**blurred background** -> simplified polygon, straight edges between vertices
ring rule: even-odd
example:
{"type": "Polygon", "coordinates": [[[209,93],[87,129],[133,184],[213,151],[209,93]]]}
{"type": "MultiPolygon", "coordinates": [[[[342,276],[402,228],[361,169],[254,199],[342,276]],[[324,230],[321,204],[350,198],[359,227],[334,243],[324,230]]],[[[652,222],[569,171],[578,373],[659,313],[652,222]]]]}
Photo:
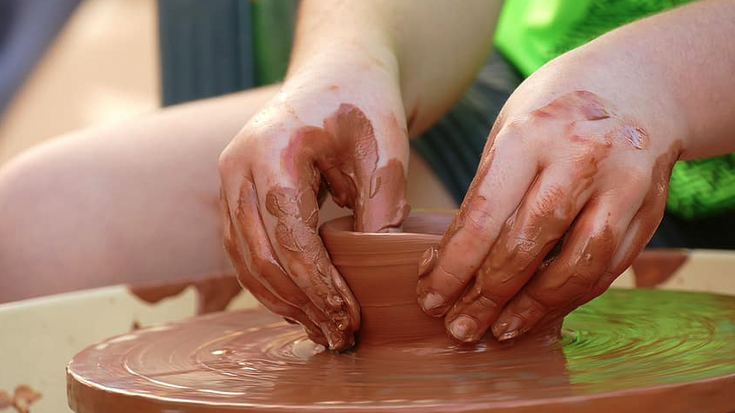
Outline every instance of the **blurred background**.
{"type": "Polygon", "coordinates": [[[288,61],[298,0],[0,0],[0,165],[21,151],[41,141],[87,126],[122,121],[164,106],[223,94],[275,82],[282,78],[288,61]]]}
{"type": "Polygon", "coordinates": [[[0,163],[4,163],[15,154],[45,139],[93,124],[120,121],[160,107],[160,95],[157,8],[156,0],[0,0],[0,163]]]}

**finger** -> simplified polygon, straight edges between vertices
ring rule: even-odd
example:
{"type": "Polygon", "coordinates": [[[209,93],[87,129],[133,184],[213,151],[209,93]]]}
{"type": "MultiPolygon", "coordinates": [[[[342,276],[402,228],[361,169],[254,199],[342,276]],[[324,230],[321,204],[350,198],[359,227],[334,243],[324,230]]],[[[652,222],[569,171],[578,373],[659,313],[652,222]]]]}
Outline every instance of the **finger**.
{"type": "Polygon", "coordinates": [[[240,246],[239,250],[244,261],[249,274],[274,295],[284,301],[302,310],[317,325],[328,340],[334,335],[330,318],[319,306],[314,304],[305,292],[288,275],[277,258],[267,233],[265,229],[258,199],[258,193],[251,177],[247,175],[242,181],[239,198],[234,201],[236,208],[234,215],[235,238],[240,246]]]}
{"type": "Polygon", "coordinates": [[[250,274],[243,259],[243,255],[238,246],[235,230],[228,207],[226,203],[226,196],[223,189],[221,192],[221,204],[222,214],[224,218],[224,248],[234,265],[239,281],[242,286],[253,294],[264,307],[269,310],[284,317],[287,321],[294,320],[303,327],[312,341],[324,345],[328,344],[326,339],[320,328],[310,320],[308,316],[299,308],[287,303],[276,296],[250,274]]]}
{"type": "Polygon", "coordinates": [[[604,293],[614,281],[618,277],[626,270],[651,238],[663,215],[663,210],[665,206],[665,197],[653,196],[649,193],[640,203],[632,202],[630,208],[624,209],[627,213],[616,221],[621,222],[629,222],[614,254],[607,263],[606,268],[587,293],[576,299],[570,301],[556,310],[549,313],[535,324],[540,325],[562,318],[580,306],[585,304],[604,293]]]}
{"type": "Polygon", "coordinates": [[[524,334],[531,329],[541,320],[549,315],[562,316],[564,311],[571,311],[570,304],[574,305],[584,296],[588,295],[596,283],[604,274],[623,234],[635,211],[630,208],[616,208],[619,204],[597,198],[588,203],[564,239],[559,254],[549,262],[543,264],[530,281],[503,309],[492,327],[493,335],[500,341],[511,339],[524,334]]]}
{"type": "Polygon", "coordinates": [[[591,194],[593,174],[581,173],[579,169],[562,163],[544,169],[515,214],[504,226],[496,242],[479,270],[473,286],[468,289],[447,315],[446,322],[449,333],[460,341],[471,342],[480,339],[494,321],[504,306],[528,281],[548,254],[566,232],[591,194]]]}
{"type": "MultiPolygon", "coordinates": [[[[309,182],[301,182],[298,188],[278,185],[271,186],[266,195],[260,198],[261,207],[268,211],[270,217],[265,220],[265,229],[268,235],[267,239],[274,240],[272,245],[276,256],[290,279],[328,319],[328,332],[325,332],[331,348],[337,350],[347,349],[354,344],[354,334],[359,328],[359,308],[355,299],[341,276],[331,262],[324,246],[316,230],[318,219],[318,204],[314,187],[318,187],[309,182]]],[[[261,187],[265,187],[265,183],[260,183],[261,187]]]]}
{"type": "Polygon", "coordinates": [[[534,149],[526,145],[517,135],[510,133],[502,134],[495,140],[497,144],[487,151],[482,160],[475,178],[459,211],[443,238],[438,249],[434,248],[426,251],[419,267],[419,279],[417,290],[419,304],[427,314],[437,317],[445,315],[473,277],[500,233],[503,224],[516,209],[536,176],[538,170],[536,162],[531,161],[518,163],[518,159],[535,159],[534,149]]]}
{"type": "Polygon", "coordinates": [[[356,105],[342,104],[337,111],[324,121],[324,130],[333,142],[327,151],[315,154],[315,161],[329,182],[335,202],[339,205],[351,208],[354,212],[354,230],[360,232],[387,232],[400,227],[408,214],[410,208],[405,199],[406,187],[406,168],[408,157],[408,141],[405,121],[401,122],[392,114],[376,116],[373,123],[356,105]]]}
{"type": "Polygon", "coordinates": [[[645,247],[653,236],[663,217],[665,205],[665,199],[656,201],[644,202],[643,206],[634,217],[627,229],[626,233],[607,270],[604,277],[599,280],[593,288],[589,297],[585,297],[585,303],[603,293],[612,283],[616,278],[626,270],[645,247]]]}

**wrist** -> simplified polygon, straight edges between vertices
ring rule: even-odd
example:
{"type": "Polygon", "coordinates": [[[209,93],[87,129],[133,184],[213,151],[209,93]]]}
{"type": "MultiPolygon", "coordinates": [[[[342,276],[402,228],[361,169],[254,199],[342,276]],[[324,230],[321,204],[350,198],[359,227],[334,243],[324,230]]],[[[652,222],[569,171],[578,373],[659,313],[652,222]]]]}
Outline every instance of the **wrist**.
{"type": "Polygon", "coordinates": [[[529,79],[535,78],[532,84],[537,85],[541,84],[543,90],[540,94],[536,88],[525,93],[529,96],[540,95],[543,101],[536,99],[522,99],[530,102],[520,104],[525,105],[530,104],[538,107],[558,96],[576,90],[584,90],[597,94],[612,104],[613,108],[619,115],[640,122],[655,140],[653,144],[666,149],[678,140],[683,152],[690,137],[689,119],[684,108],[661,74],[665,69],[637,54],[635,50],[629,50],[625,47],[619,48],[609,44],[596,45],[592,43],[569,52],[550,62],[535,73],[529,79]]]}

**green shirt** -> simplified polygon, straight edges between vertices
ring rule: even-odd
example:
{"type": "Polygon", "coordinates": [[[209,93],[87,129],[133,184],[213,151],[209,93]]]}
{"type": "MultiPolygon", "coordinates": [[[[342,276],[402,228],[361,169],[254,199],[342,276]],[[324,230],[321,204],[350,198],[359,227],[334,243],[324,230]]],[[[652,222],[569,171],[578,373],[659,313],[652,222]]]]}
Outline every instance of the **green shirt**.
{"type": "MultiPolygon", "coordinates": [[[[506,0],[501,13],[494,44],[516,67],[524,76],[528,76],[550,60],[599,36],[619,26],[691,1],[687,0],[506,0]]],[[[668,211],[684,219],[695,219],[735,211],[735,153],[722,156],[692,161],[677,162],[672,173],[667,204],[668,211]]]]}

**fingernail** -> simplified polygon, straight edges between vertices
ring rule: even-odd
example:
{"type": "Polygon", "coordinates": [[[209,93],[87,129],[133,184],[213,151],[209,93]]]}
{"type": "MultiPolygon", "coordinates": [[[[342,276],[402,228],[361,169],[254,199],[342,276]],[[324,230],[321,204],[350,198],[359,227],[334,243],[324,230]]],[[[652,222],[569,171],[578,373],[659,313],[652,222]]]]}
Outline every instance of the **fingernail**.
{"type": "Polygon", "coordinates": [[[335,292],[331,293],[327,295],[327,303],[333,307],[340,307],[343,305],[344,301],[342,297],[335,291],[335,292]]]}
{"type": "Polygon", "coordinates": [[[449,326],[449,331],[452,336],[456,339],[462,341],[467,341],[471,339],[474,333],[478,327],[476,321],[470,317],[462,315],[460,315],[451,322],[449,326]]]}
{"type": "Polygon", "coordinates": [[[519,335],[519,332],[517,331],[513,331],[502,334],[498,339],[498,341],[504,341],[512,339],[519,335]]]}
{"type": "Polygon", "coordinates": [[[342,343],[342,339],[338,335],[331,332],[329,332],[325,333],[328,342],[330,350],[335,350],[339,348],[340,347],[342,343]]]}
{"type": "Polygon", "coordinates": [[[432,247],[424,251],[422,255],[422,259],[419,264],[418,273],[418,277],[423,277],[429,274],[433,269],[438,258],[438,251],[436,247],[432,246],[432,247]]]}
{"type": "Polygon", "coordinates": [[[523,320],[518,317],[514,316],[510,316],[510,319],[506,321],[507,320],[502,319],[497,322],[492,328],[493,333],[499,341],[509,340],[519,335],[520,333],[519,329],[523,323],[523,320]]]}
{"type": "Polygon", "coordinates": [[[445,304],[444,297],[434,292],[429,291],[422,297],[421,301],[421,305],[424,311],[432,315],[436,313],[441,313],[445,304]]]}
{"type": "Polygon", "coordinates": [[[328,346],[329,350],[334,350],[339,343],[341,341],[339,337],[330,325],[326,321],[318,324],[319,329],[321,330],[322,334],[326,339],[328,346]]]}

